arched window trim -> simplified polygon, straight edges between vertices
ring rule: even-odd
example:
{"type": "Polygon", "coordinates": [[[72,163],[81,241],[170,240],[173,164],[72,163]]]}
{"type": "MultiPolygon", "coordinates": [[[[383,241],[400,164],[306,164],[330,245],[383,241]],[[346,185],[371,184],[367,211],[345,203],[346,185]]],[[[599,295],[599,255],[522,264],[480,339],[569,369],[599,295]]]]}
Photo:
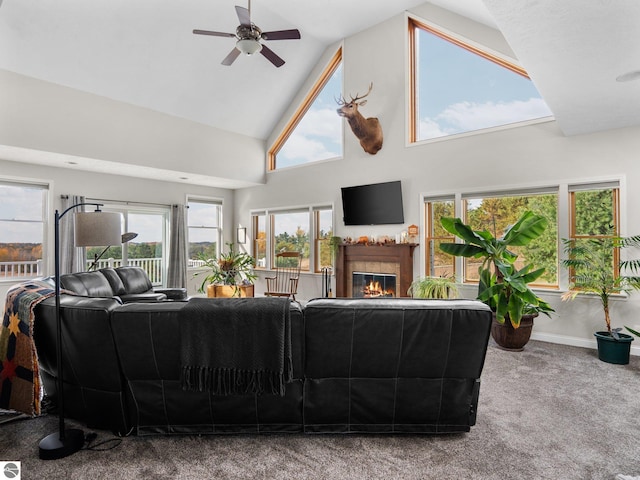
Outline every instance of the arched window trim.
{"type": "Polygon", "coordinates": [[[330,61],[325,69],[307,95],[283,130],[274,142],[267,155],[268,166],[268,171],[273,171],[277,169],[276,157],[279,151],[284,145],[298,124],[302,119],[326,84],[342,62],[342,47],[340,47],[330,61]]]}
{"type": "MultiPolygon", "coordinates": [[[[474,45],[472,41],[463,38],[451,32],[445,32],[443,28],[432,25],[411,15],[407,15],[408,42],[409,56],[409,117],[408,121],[409,131],[409,144],[413,144],[424,140],[418,140],[418,99],[417,76],[417,46],[416,30],[421,29],[437,36],[442,39],[467,50],[530,80],[529,76],[524,68],[496,52],[489,52],[490,49],[474,45]]],[[[523,122],[538,122],[542,119],[536,119],[523,122]]],[[[465,132],[459,135],[473,134],[475,132],[465,132]]],[[[494,128],[504,128],[500,126],[494,128]]]]}

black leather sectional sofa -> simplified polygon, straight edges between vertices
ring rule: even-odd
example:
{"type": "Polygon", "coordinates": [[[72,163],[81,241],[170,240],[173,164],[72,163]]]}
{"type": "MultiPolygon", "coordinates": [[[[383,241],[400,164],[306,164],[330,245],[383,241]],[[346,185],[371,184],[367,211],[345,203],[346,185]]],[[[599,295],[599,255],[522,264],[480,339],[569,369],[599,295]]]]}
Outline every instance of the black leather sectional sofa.
{"type": "MultiPolygon", "coordinates": [[[[292,301],[290,315],[293,380],[286,385],[285,395],[215,395],[209,392],[183,390],[180,381],[180,321],[187,321],[179,314],[189,301],[122,302],[121,298],[63,295],[62,302],[65,415],[84,422],[90,427],[110,430],[118,434],[322,433],[430,433],[466,432],[476,421],[480,380],[490,331],[491,311],[481,302],[466,300],[373,299],[314,299],[304,306],[292,301]]],[[[45,391],[56,401],[55,301],[51,297],[37,305],[34,333],[45,391]]]]}
{"type": "Polygon", "coordinates": [[[123,303],[136,302],[154,302],[168,300],[185,300],[187,296],[185,288],[154,288],[147,274],[142,268],[134,266],[124,266],[116,268],[105,268],[92,272],[80,272],[61,276],[61,288],[82,296],[108,298],[115,298],[123,303]]]}

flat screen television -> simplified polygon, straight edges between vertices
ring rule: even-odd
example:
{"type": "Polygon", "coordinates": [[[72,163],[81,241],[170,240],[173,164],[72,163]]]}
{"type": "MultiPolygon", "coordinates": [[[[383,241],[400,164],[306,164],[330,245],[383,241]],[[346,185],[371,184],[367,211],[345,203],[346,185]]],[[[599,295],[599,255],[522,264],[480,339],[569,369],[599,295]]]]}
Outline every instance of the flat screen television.
{"type": "Polygon", "coordinates": [[[342,187],[343,220],[345,225],[369,225],[400,224],[404,223],[404,218],[401,183],[399,180],[390,182],[346,187],[342,187]]]}

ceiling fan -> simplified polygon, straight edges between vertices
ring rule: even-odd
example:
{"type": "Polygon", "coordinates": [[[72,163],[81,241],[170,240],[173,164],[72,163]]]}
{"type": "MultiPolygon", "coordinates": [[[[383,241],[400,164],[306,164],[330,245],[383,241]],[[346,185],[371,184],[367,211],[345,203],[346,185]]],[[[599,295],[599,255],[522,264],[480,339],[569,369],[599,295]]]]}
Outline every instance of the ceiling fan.
{"type": "Polygon", "coordinates": [[[194,34],[227,37],[234,37],[237,39],[235,48],[222,60],[222,65],[230,66],[241,53],[251,55],[259,52],[275,66],[280,67],[286,62],[259,40],[276,40],[299,39],[301,38],[300,32],[296,29],[274,31],[264,32],[251,22],[250,13],[251,4],[249,0],[248,9],[240,6],[235,7],[240,23],[236,30],[236,34],[196,29],[192,30],[194,34]]]}

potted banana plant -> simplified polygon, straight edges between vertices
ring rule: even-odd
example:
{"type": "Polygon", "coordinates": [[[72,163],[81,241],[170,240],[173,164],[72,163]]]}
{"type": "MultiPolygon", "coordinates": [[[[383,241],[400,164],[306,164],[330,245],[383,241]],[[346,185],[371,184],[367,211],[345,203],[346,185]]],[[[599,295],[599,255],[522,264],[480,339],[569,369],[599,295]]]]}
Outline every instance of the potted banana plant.
{"type": "Polygon", "coordinates": [[[504,349],[518,351],[522,350],[529,340],[533,326],[533,319],[541,313],[548,315],[554,311],[549,304],[536,295],[528,285],[544,275],[545,268],[536,269],[530,264],[515,266],[518,255],[509,250],[509,247],[527,245],[542,234],[547,226],[547,220],[542,216],[527,210],[500,238],[485,230],[474,230],[458,218],[444,217],[440,221],[445,230],[461,239],[465,243],[444,243],[440,245],[441,250],[455,256],[482,259],[479,271],[478,299],[488,305],[494,313],[494,320],[492,326],[492,336],[498,345],[504,349]]]}
{"type": "MultiPolygon", "coordinates": [[[[608,363],[625,364],[629,363],[630,345],[633,340],[632,336],[621,332],[621,328],[611,328],[610,299],[612,295],[629,294],[640,289],[640,259],[630,259],[613,261],[619,257],[613,253],[627,247],[640,247],[640,235],[629,237],[613,237],[581,240],[563,239],[566,259],[562,261],[563,266],[569,268],[570,289],[563,295],[562,300],[573,300],[579,295],[594,295],[598,297],[603,309],[606,331],[598,331],[594,332],[597,342],[599,359],[608,363]]],[[[637,333],[626,327],[632,333],[637,333]]]]}

